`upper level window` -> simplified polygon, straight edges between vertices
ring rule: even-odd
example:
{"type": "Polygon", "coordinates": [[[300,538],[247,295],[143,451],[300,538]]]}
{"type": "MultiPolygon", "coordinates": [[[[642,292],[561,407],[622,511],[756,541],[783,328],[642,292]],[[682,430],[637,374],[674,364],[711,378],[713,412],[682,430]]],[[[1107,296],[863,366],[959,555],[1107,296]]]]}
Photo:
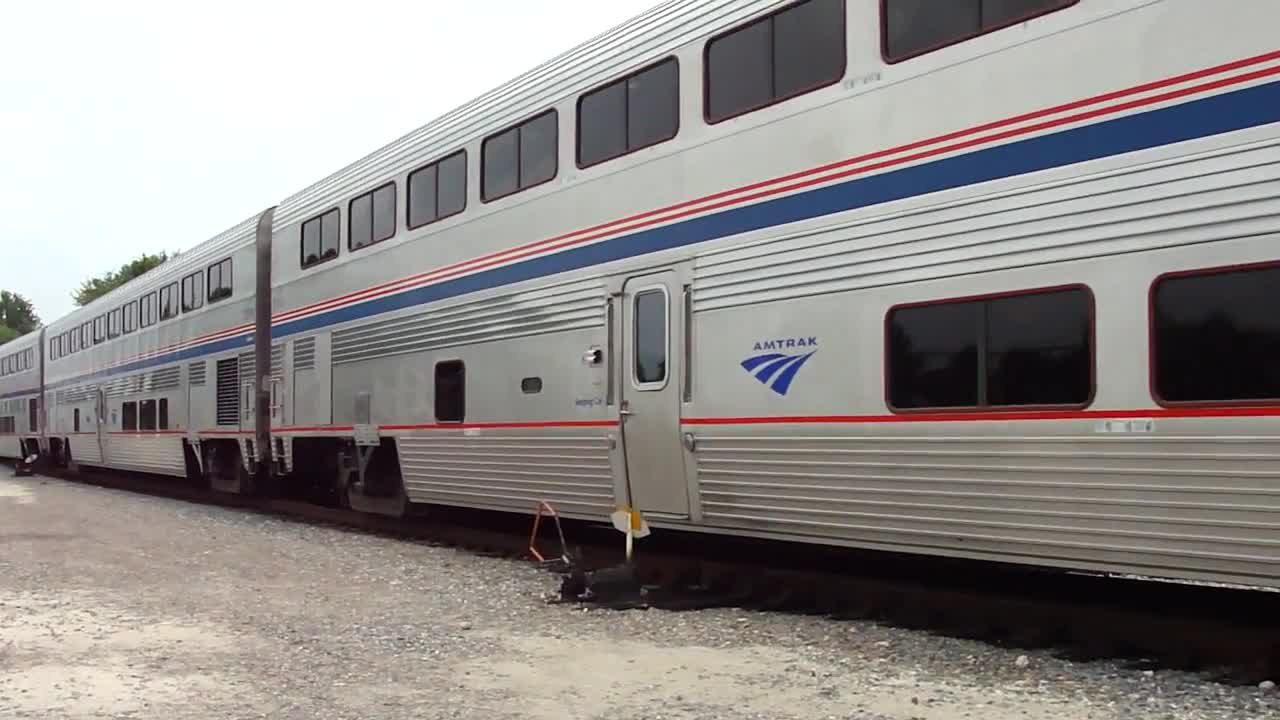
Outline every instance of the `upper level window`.
{"type": "Polygon", "coordinates": [[[1075,4],[1079,0],[945,0],[884,0],[883,26],[882,31],[883,53],[888,62],[896,62],[972,38],[1050,12],[1075,4]]]}
{"type": "Polygon", "coordinates": [[[131,301],[124,306],[123,313],[123,332],[126,334],[134,332],[138,326],[138,301],[131,301]]]}
{"type": "Polygon", "coordinates": [[[396,229],[396,188],[394,183],[389,183],[370,192],[355,198],[349,204],[349,235],[348,242],[349,250],[356,250],[393,237],[396,229]]]}
{"type": "Polygon", "coordinates": [[[1211,270],[1195,274],[1176,275],[1156,281],[1151,296],[1153,343],[1153,383],[1156,396],[1166,402],[1231,402],[1280,400],[1280,324],[1280,315],[1275,311],[1280,297],[1280,265],[1241,269],[1211,270]]]}
{"type": "Polygon", "coordinates": [[[846,63],[844,0],[807,0],[766,16],[711,40],[707,45],[705,63],[705,114],[708,122],[719,122],[838,82],[843,75],[846,63]]]}
{"type": "Polygon", "coordinates": [[[159,304],[160,320],[166,320],[175,317],[179,314],[179,284],[175,282],[161,288],[159,292],[159,304]]]}
{"type": "Polygon", "coordinates": [[[140,327],[144,328],[153,325],[157,320],[157,297],[155,292],[151,292],[140,299],[140,310],[139,314],[140,322],[140,327]]]}
{"type": "Polygon", "coordinates": [[[107,331],[106,315],[100,315],[92,321],[92,339],[94,344],[98,344],[104,342],[107,338],[107,331]]]}
{"type": "Polygon", "coordinates": [[[198,309],[203,306],[205,300],[204,283],[204,273],[197,271],[184,277],[181,282],[181,303],[183,312],[188,312],[198,309]]]}
{"type": "Polygon", "coordinates": [[[306,268],[339,257],[339,234],[340,212],[336,207],[303,223],[301,229],[301,267],[306,268]]]}
{"type": "Polygon", "coordinates": [[[227,298],[232,295],[232,261],[230,257],[209,266],[207,272],[207,297],[210,304],[227,298]]]}
{"type": "Polygon", "coordinates": [[[122,331],[122,309],[118,308],[108,313],[108,337],[113,339],[119,336],[122,331]]]}
{"type": "Polygon", "coordinates": [[[411,230],[462,212],[466,205],[467,172],[465,151],[459,151],[443,159],[414,171],[408,177],[408,226],[411,230]]]}
{"type": "Polygon", "coordinates": [[[93,346],[92,322],[85,322],[80,326],[81,342],[81,346],[83,349],[87,349],[93,346]]]}
{"type": "Polygon", "coordinates": [[[482,144],[482,198],[486,203],[554,179],[558,170],[558,112],[549,110],[518,125],[488,137],[482,144]]]}
{"type": "Polygon", "coordinates": [[[677,61],[672,58],[583,95],[578,102],[578,133],[577,162],[580,167],[591,166],[676,137],[679,123],[679,78],[677,61]]]}
{"type": "Polygon", "coordinates": [[[896,308],[889,312],[887,346],[889,404],[895,409],[968,408],[1088,404],[1092,394],[1093,364],[1092,296],[1084,288],[1070,288],[982,299],[951,301],[896,308]]]}

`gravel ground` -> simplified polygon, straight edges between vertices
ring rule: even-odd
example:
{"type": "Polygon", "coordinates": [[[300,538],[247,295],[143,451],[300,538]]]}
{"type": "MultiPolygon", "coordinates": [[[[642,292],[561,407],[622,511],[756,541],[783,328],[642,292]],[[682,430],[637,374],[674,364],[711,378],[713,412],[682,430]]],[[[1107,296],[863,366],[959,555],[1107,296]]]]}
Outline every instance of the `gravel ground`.
{"type": "Polygon", "coordinates": [[[495,718],[570,719],[693,718],[1010,719],[1280,718],[1280,697],[1257,689],[1219,686],[1186,674],[1129,670],[1105,663],[1072,664],[1044,654],[1010,652],[977,643],[858,622],[725,610],[684,613],[592,610],[544,603],[558,579],[525,563],[478,557],[450,550],[48,480],[0,478],[0,718],[351,718],[370,719],[495,718]]]}

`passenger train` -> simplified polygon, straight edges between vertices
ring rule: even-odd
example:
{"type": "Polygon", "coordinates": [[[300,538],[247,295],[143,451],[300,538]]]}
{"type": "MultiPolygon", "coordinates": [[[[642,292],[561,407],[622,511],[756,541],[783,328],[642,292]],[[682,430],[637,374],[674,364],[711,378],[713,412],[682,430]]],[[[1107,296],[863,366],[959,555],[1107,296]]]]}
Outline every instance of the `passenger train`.
{"type": "Polygon", "coordinates": [[[569,518],[604,519],[620,506],[640,512],[651,527],[1280,589],[1280,43],[1280,5],[1270,0],[669,0],[407,135],[0,351],[15,369],[0,376],[0,453],[39,452],[44,461],[193,478],[229,492],[290,492],[316,481],[339,502],[367,512],[399,514],[415,503],[529,513],[544,499],[569,518]]]}

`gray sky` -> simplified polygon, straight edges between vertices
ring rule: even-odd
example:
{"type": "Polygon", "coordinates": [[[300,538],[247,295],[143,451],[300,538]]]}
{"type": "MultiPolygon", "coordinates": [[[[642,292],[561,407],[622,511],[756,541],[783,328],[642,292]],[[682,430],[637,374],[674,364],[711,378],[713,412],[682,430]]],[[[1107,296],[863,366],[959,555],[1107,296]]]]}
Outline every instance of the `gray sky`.
{"type": "Polygon", "coordinates": [[[213,4],[147,0],[47,0],[5,3],[0,22],[0,287],[27,295],[46,324],[74,308],[69,294],[86,278],[114,268],[143,252],[187,249],[460,104],[655,4],[657,0],[475,0],[469,2],[368,0],[339,3],[293,0],[224,0],[213,4]]]}

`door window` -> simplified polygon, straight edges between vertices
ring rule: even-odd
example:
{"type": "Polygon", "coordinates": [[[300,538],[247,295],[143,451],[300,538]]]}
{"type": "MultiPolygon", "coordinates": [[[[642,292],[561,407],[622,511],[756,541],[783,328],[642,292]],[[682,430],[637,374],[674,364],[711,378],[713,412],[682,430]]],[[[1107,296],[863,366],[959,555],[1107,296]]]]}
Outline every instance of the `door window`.
{"type": "Polygon", "coordinates": [[[667,376],[667,356],[668,344],[667,321],[667,299],[665,290],[657,288],[638,293],[634,300],[634,380],[641,389],[655,390],[664,386],[667,376]]]}

